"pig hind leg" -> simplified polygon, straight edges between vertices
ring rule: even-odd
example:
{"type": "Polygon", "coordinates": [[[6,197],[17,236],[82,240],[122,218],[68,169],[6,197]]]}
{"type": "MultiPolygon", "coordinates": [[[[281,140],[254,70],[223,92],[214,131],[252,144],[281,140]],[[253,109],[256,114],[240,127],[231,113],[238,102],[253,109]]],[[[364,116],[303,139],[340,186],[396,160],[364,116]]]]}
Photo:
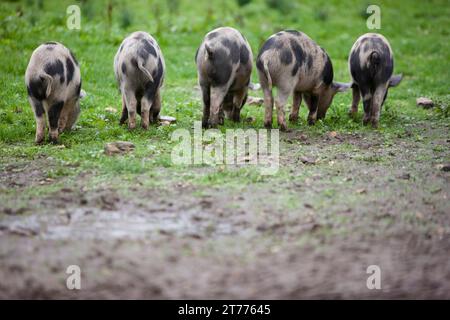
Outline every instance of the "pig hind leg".
{"type": "Polygon", "coordinates": [[[212,127],[216,127],[219,123],[221,117],[221,113],[223,113],[223,109],[222,105],[225,97],[228,90],[226,88],[220,87],[211,87],[210,94],[210,104],[209,125],[212,127]]]}
{"type": "Polygon", "coordinates": [[[362,94],[364,113],[363,120],[363,124],[366,125],[367,125],[370,120],[372,111],[372,95],[370,91],[368,90],[361,90],[361,96],[362,94]]]}
{"type": "Polygon", "coordinates": [[[137,100],[135,95],[133,91],[131,90],[124,90],[124,91],[126,106],[128,113],[128,128],[133,130],[136,126],[136,116],[137,100]]]}
{"type": "MultiPolygon", "coordinates": [[[[77,111],[75,110],[77,102],[77,99],[72,99],[69,101],[67,101],[64,105],[63,109],[61,111],[60,116],[58,120],[58,132],[61,133],[66,129],[70,118],[72,117],[72,113],[77,111]]],[[[71,118],[71,122],[75,122],[71,118]]],[[[70,126],[68,129],[71,129],[71,124],[70,126]]]]}
{"type": "Polygon", "coordinates": [[[36,130],[35,143],[38,144],[42,143],[44,141],[45,135],[46,120],[45,119],[45,111],[42,102],[34,98],[30,97],[29,96],[29,101],[33,109],[35,115],[36,125],[36,130]]]}
{"type": "Polygon", "coordinates": [[[361,96],[359,86],[355,84],[353,84],[352,87],[352,97],[353,95],[351,108],[349,111],[350,116],[354,116],[357,114],[359,102],[360,102],[361,96]]]}
{"type": "Polygon", "coordinates": [[[285,112],[284,108],[289,97],[290,93],[290,91],[279,88],[277,95],[276,101],[275,102],[277,110],[277,120],[280,130],[285,131],[286,131],[287,127],[285,117],[285,112]]]}
{"type": "Polygon", "coordinates": [[[154,101],[150,100],[148,96],[144,95],[141,100],[141,104],[140,102],[141,108],[140,107],[141,114],[140,112],[141,120],[141,125],[144,130],[148,129],[149,125],[150,115],[150,110],[154,101]]]}
{"type": "Polygon", "coordinates": [[[202,126],[203,128],[207,128],[208,127],[210,112],[210,100],[211,102],[210,95],[210,87],[208,86],[201,86],[202,95],[203,103],[203,111],[202,126]]]}
{"type": "Polygon", "coordinates": [[[233,107],[231,116],[233,121],[235,122],[239,122],[240,120],[240,115],[241,109],[243,106],[247,97],[247,87],[246,87],[241,90],[235,92],[233,99],[233,107]]]}
{"type": "Polygon", "coordinates": [[[63,101],[59,101],[50,106],[48,113],[49,124],[50,130],[50,139],[52,143],[57,143],[59,135],[59,131],[58,129],[61,113],[65,105],[63,101]]]}
{"type": "Polygon", "coordinates": [[[306,94],[305,93],[304,98],[309,109],[308,120],[308,124],[310,125],[314,125],[316,121],[317,117],[318,107],[318,102],[319,98],[317,96],[308,94],[306,94]]]}
{"type": "Polygon", "coordinates": [[[128,111],[126,105],[126,100],[124,94],[122,94],[122,114],[119,123],[121,125],[125,123],[128,118],[128,111]]]}
{"type": "Polygon", "coordinates": [[[161,108],[161,96],[159,90],[158,90],[155,96],[154,101],[150,110],[150,123],[154,123],[159,119],[159,115],[161,108]]]}
{"type": "Polygon", "coordinates": [[[295,91],[293,95],[293,103],[291,113],[289,118],[290,122],[292,122],[294,123],[298,121],[299,114],[299,110],[302,100],[302,96],[301,92],[295,91]]]}
{"type": "Polygon", "coordinates": [[[264,97],[265,115],[264,126],[269,129],[272,127],[273,109],[274,100],[273,97],[272,90],[264,87],[263,89],[264,97]]]}
{"type": "Polygon", "coordinates": [[[377,128],[378,127],[381,110],[381,109],[384,99],[386,91],[386,88],[382,87],[378,87],[375,91],[372,98],[372,111],[370,117],[370,121],[373,128],[377,128]]]}

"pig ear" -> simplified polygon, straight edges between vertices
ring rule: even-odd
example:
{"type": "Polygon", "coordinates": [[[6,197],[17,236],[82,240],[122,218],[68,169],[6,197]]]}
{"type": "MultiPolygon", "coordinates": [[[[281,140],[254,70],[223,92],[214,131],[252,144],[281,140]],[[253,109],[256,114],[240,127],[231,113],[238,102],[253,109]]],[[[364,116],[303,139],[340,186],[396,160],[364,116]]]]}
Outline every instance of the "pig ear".
{"type": "Polygon", "coordinates": [[[344,92],[349,89],[352,85],[351,83],[347,83],[333,82],[333,89],[337,92],[344,92]]]}
{"type": "Polygon", "coordinates": [[[389,81],[389,87],[394,87],[398,85],[401,81],[403,77],[403,75],[401,74],[397,74],[399,75],[395,75],[391,76],[390,80],[389,81]]]}

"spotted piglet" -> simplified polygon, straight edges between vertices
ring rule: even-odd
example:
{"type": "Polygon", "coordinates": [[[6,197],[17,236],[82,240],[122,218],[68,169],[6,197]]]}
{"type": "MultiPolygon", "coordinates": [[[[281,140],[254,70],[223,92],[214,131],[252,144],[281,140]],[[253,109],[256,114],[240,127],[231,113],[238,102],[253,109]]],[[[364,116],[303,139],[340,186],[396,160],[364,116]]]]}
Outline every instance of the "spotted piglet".
{"type": "Polygon", "coordinates": [[[333,82],[333,69],[331,61],[326,52],[304,33],[293,30],[286,30],[272,35],[263,45],[258,55],[256,64],[262,89],[264,93],[265,117],[264,123],[266,128],[270,128],[272,124],[273,99],[272,90],[275,86],[278,90],[277,97],[275,103],[277,110],[277,121],[281,130],[286,130],[286,126],[284,107],[290,95],[293,94],[293,104],[290,116],[290,121],[295,123],[298,119],[299,108],[303,97],[309,109],[308,123],[312,125],[319,119],[324,118],[335,94],[347,90],[351,85],[333,82]]]}
{"type": "Polygon", "coordinates": [[[25,83],[27,88],[29,101],[33,109],[36,121],[36,132],[35,141],[38,145],[43,142],[45,137],[46,117],[47,116],[50,129],[50,139],[52,143],[57,143],[60,133],[65,130],[70,130],[74,125],[78,118],[80,111],[79,101],[81,89],[81,82],[80,69],[77,61],[71,51],[62,44],[55,42],[47,42],[35,49],[30,59],[25,76],[25,83]]]}
{"type": "Polygon", "coordinates": [[[196,54],[195,59],[197,65],[199,84],[201,88],[203,99],[203,117],[202,124],[205,128],[209,126],[214,127],[219,124],[223,124],[224,118],[224,114],[233,121],[240,122],[240,112],[247,98],[252,68],[252,63],[253,57],[250,45],[242,34],[238,31],[229,27],[221,27],[210,32],[206,35],[196,54]]]}
{"type": "Polygon", "coordinates": [[[381,108],[387,96],[388,88],[398,85],[402,79],[402,75],[392,75],[394,66],[393,53],[389,43],[385,37],[379,34],[371,33],[367,33],[358,38],[351,49],[349,57],[349,66],[351,75],[353,79],[353,102],[349,113],[353,115],[357,113],[359,101],[362,95],[364,110],[363,124],[365,125],[371,122],[372,126],[376,128],[378,126],[381,108]]]}
{"type": "Polygon", "coordinates": [[[128,125],[129,129],[134,129],[136,125],[136,111],[141,117],[141,124],[143,129],[148,129],[149,123],[157,122],[161,106],[161,95],[160,90],[163,83],[165,71],[165,64],[163,56],[159,46],[154,38],[146,32],[139,31],[133,33],[123,40],[114,59],[114,69],[116,78],[122,97],[122,115],[119,123],[122,124],[128,119],[128,125]]]}

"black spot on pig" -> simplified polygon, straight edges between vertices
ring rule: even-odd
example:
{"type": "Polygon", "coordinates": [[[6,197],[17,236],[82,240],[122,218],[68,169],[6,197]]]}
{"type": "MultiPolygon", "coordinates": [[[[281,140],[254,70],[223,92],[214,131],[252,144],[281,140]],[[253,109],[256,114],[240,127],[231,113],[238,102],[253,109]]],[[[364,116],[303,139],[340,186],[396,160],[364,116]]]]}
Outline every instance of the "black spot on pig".
{"type": "Polygon", "coordinates": [[[213,52],[214,54],[211,60],[211,66],[208,70],[208,76],[211,80],[213,86],[219,86],[223,85],[227,83],[231,75],[232,69],[227,52],[223,48],[219,48],[213,52]]]}
{"type": "Polygon", "coordinates": [[[67,75],[66,77],[67,83],[68,85],[73,78],[75,69],[74,65],[72,61],[68,56],[66,59],[66,64],[67,75]]]}
{"type": "Polygon", "coordinates": [[[138,50],[138,55],[142,57],[145,61],[147,59],[149,54],[155,57],[157,56],[156,52],[153,46],[146,40],[148,39],[142,39],[141,42],[141,46],[138,50]]]}
{"type": "Polygon", "coordinates": [[[60,115],[62,109],[64,105],[64,103],[63,101],[59,101],[51,106],[48,112],[49,124],[50,128],[52,129],[56,129],[58,126],[58,122],[60,115]]]}
{"type": "Polygon", "coordinates": [[[242,45],[240,49],[240,60],[241,64],[246,64],[248,63],[250,54],[249,51],[245,45],[242,45]]]}
{"type": "Polygon", "coordinates": [[[134,39],[139,40],[144,38],[143,34],[139,33],[140,34],[136,34],[134,37],[134,39]]]}
{"type": "Polygon", "coordinates": [[[122,43],[121,46],[119,48],[119,53],[121,53],[123,49],[124,45],[122,43]]]}
{"type": "Polygon", "coordinates": [[[300,36],[300,32],[295,30],[285,30],[285,32],[289,33],[296,36],[300,36]]]}
{"type": "Polygon", "coordinates": [[[208,34],[207,39],[211,40],[212,39],[216,38],[218,36],[218,32],[212,32],[208,34]]]}
{"type": "Polygon", "coordinates": [[[262,62],[260,58],[261,57],[258,57],[256,63],[256,65],[257,69],[261,71],[262,73],[264,70],[263,64],[262,62]]]}
{"type": "Polygon", "coordinates": [[[34,108],[34,112],[36,116],[36,117],[40,117],[44,114],[45,110],[44,109],[41,101],[35,100],[34,100],[33,104],[34,108]]]}
{"type": "Polygon", "coordinates": [[[369,50],[369,46],[366,42],[362,47],[364,53],[365,53],[369,50]]]}
{"type": "Polygon", "coordinates": [[[124,61],[121,66],[122,73],[125,74],[126,74],[127,69],[126,64],[124,61]]]}
{"type": "Polygon", "coordinates": [[[291,64],[292,60],[292,54],[290,50],[286,48],[284,48],[280,53],[280,60],[283,64],[287,65],[291,64]]]}
{"type": "Polygon", "coordinates": [[[310,55],[306,55],[307,67],[309,71],[312,67],[313,61],[313,57],[310,55]]]}
{"type": "Polygon", "coordinates": [[[135,59],[134,57],[130,59],[130,62],[132,66],[136,69],[138,69],[138,63],[136,59],[136,57],[135,59]]]}
{"type": "Polygon", "coordinates": [[[265,52],[277,46],[277,44],[276,46],[277,41],[275,37],[271,37],[265,42],[259,52],[258,58],[262,56],[264,52],[265,52]]]}
{"type": "Polygon", "coordinates": [[[154,81],[148,81],[146,85],[145,86],[145,95],[149,101],[153,101],[157,90],[159,87],[161,83],[163,74],[163,66],[161,58],[158,58],[158,65],[157,69],[153,71],[152,76],[154,81]]]}
{"type": "Polygon", "coordinates": [[[58,45],[56,44],[58,43],[51,41],[43,43],[46,45],[51,46],[58,45]]]}
{"type": "Polygon", "coordinates": [[[229,49],[229,50],[233,64],[239,62],[240,56],[240,49],[237,43],[228,39],[223,39],[221,42],[223,46],[224,46],[229,49]]]}
{"type": "Polygon", "coordinates": [[[81,85],[82,83],[80,78],[80,82],[76,87],[76,96],[79,97],[81,92],[81,85]]]}
{"type": "Polygon", "coordinates": [[[327,85],[329,85],[332,83],[334,75],[333,73],[333,69],[331,61],[327,54],[325,54],[326,58],[325,59],[325,64],[321,74],[323,82],[327,85]]]}
{"type": "Polygon", "coordinates": [[[54,62],[51,62],[46,64],[44,67],[44,71],[51,76],[59,75],[61,83],[65,82],[64,81],[64,67],[62,62],[60,62],[62,61],[58,59],[54,62]]]}
{"type": "Polygon", "coordinates": [[[303,59],[304,53],[302,48],[299,44],[298,42],[291,38],[290,41],[290,45],[295,58],[295,62],[294,66],[292,70],[292,76],[294,76],[296,74],[303,63],[303,59]]]}
{"type": "Polygon", "coordinates": [[[73,53],[70,49],[69,52],[69,53],[72,59],[76,66],[77,65],[78,67],[78,62],[73,53]]]}
{"type": "Polygon", "coordinates": [[[358,80],[358,73],[361,73],[360,62],[359,53],[360,55],[360,48],[359,46],[356,50],[352,51],[350,58],[350,65],[351,73],[352,77],[356,80],[358,80]]]}
{"type": "Polygon", "coordinates": [[[54,50],[55,46],[51,45],[50,46],[46,46],[46,50],[50,51],[54,50]]]}
{"type": "Polygon", "coordinates": [[[46,97],[46,85],[43,79],[42,78],[38,78],[36,79],[31,79],[27,87],[28,94],[30,97],[34,97],[35,99],[40,101],[45,99],[46,97]]]}

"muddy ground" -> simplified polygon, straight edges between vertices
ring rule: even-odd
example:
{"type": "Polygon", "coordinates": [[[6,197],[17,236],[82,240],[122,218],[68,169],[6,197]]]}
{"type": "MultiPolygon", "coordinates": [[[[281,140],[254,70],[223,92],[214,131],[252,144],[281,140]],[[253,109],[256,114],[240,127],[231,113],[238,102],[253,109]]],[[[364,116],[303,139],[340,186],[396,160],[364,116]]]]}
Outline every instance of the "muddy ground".
{"type": "MultiPolygon", "coordinates": [[[[96,172],[85,172],[74,178],[45,179],[44,165],[52,165],[48,159],[21,160],[3,165],[0,177],[1,200],[0,211],[0,298],[234,298],[291,299],[318,298],[450,298],[450,217],[448,164],[450,139],[448,127],[422,123],[418,130],[420,139],[408,131],[389,140],[375,131],[353,134],[331,133],[309,136],[299,129],[281,134],[281,167],[289,178],[268,177],[253,183],[216,185],[180,180],[167,169],[167,183],[154,187],[144,187],[139,183],[145,176],[120,188],[117,183],[101,183],[87,189],[96,172]],[[77,264],[82,271],[81,291],[66,289],[66,267],[77,264]],[[369,290],[366,285],[368,265],[378,265],[381,269],[381,290],[369,290]],[[24,201],[21,192],[31,186],[36,187],[36,194],[24,201]],[[39,195],[39,187],[58,184],[53,192],[39,195]]],[[[201,177],[218,168],[191,168],[192,175],[201,177]]]]}

